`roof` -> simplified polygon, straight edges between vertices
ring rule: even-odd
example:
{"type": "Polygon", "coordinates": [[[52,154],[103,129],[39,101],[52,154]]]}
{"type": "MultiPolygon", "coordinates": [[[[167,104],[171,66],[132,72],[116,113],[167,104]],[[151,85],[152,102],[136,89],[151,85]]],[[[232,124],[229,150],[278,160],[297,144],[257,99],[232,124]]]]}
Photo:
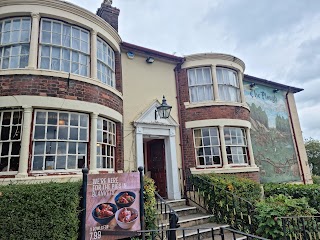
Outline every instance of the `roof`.
{"type": "Polygon", "coordinates": [[[256,83],[267,86],[277,88],[277,89],[291,92],[295,93],[303,91],[305,89],[299,88],[298,88],[287,85],[282,84],[268,80],[244,74],[244,81],[247,81],[251,82],[256,83]]]}
{"type": "Polygon", "coordinates": [[[152,57],[165,61],[173,63],[180,63],[184,61],[184,58],[169,54],[158,51],[151,49],[143,47],[129,43],[125,42],[122,42],[121,46],[121,50],[124,51],[131,51],[137,54],[147,57],[152,57]]]}

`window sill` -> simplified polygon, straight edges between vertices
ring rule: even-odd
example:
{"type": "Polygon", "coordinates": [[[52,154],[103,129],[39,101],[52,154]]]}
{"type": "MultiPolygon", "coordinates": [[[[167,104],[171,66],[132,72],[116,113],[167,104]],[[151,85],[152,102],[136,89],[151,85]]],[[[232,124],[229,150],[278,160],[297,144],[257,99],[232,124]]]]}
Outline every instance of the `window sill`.
{"type": "Polygon", "coordinates": [[[240,167],[239,165],[235,166],[229,165],[231,167],[225,168],[218,168],[214,167],[210,168],[192,168],[190,169],[192,174],[200,174],[217,173],[233,173],[252,172],[259,172],[259,167],[242,166],[240,167]]]}
{"type": "Polygon", "coordinates": [[[17,171],[3,171],[5,172],[0,172],[0,176],[6,176],[15,175],[19,172],[17,171]]]}
{"type": "Polygon", "coordinates": [[[185,107],[186,109],[202,107],[211,106],[234,106],[243,107],[249,110],[251,110],[250,109],[247,103],[232,102],[216,101],[209,101],[205,102],[193,103],[188,102],[184,102],[185,107]]]}
{"type": "MultiPolygon", "coordinates": [[[[69,77],[69,73],[58,71],[49,70],[37,69],[23,68],[25,69],[5,69],[0,71],[0,75],[35,75],[46,76],[63,78],[68,79],[69,77]]],[[[121,92],[112,87],[102,83],[100,80],[91,78],[90,77],[86,77],[79,75],[74,74],[70,74],[70,79],[79,81],[95,85],[105,89],[113,93],[122,99],[123,99],[123,96],[121,92]]]]}

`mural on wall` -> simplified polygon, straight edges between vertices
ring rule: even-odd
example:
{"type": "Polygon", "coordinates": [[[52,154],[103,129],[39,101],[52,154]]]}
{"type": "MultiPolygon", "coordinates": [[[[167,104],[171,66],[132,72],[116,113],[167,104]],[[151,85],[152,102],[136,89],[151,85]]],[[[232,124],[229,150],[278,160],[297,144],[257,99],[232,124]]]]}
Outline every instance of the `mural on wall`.
{"type": "Polygon", "coordinates": [[[288,112],[286,104],[286,92],[272,88],[257,84],[253,86],[245,82],[244,85],[244,90],[247,102],[250,108],[251,114],[250,121],[252,125],[251,131],[252,145],[256,163],[260,168],[260,177],[262,183],[275,182],[284,182],[301,181],[299,169],[292,136],[288,112]]]}

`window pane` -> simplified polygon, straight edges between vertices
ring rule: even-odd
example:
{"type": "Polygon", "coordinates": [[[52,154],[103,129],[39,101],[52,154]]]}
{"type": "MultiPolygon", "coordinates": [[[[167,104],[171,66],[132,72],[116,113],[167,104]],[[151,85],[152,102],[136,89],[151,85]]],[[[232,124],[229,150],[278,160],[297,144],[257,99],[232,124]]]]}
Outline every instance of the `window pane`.
{"type": "Polygon", "coordinates": [[[34,156],[33,161],[33,170],[42,170],[43,166],[43,157],[41,156],[34,156]]]}
{"type": "Polygon", "coordinates": [[[44,21],[46,20],[42,21],[42,30],[49,31],[50,33],[51,29],[51,22],[49,21],[44,21]]]}
{"type": "Polygon", "coordinates": [[[47,123],[50,124],[57,125],[57,113],[55,112],[48,112],[48,118],[47,123]]]}
{"type": "Polygon", "coordinates": [[[70,155],[68,157],[67,168],[70,169],[76,169],[76,156],[70,155]]]}
{"type": "Polygon", "coordinates": [[[66,156],[57,156],[56,170],[57,169],[66,169],[66,156]]]}
{"type": "Polygon", "coordinates": [[[19,158],[17,157],[11,157],[10,162],[9,171],[18,171],[19,165],[19,158]]]}
{"type": "Polygon", "coordinates": [[[51,43],[51,33],[49,32],[42,32],[41,44],[42,43],[51,43]]]}
{"type": "Polygon", "coordinates": [[[41,61],[40,68],[43,69],[50,69],[50,59],[48,58],[43,58],[42,56],[41,61]]]}
{"type": "Polygon", "coordinates": [[[36,155],[40,154],[42,155],[44,154],[45,146],[45,142],[35,142],[34,149],[34,154],[36,155]]]}
{"type": "Polygon", "coordinates": [[[25,68],[28,64],[28,60],[29,56],[21,56],[20,59],[19,68],[25,68]]]}

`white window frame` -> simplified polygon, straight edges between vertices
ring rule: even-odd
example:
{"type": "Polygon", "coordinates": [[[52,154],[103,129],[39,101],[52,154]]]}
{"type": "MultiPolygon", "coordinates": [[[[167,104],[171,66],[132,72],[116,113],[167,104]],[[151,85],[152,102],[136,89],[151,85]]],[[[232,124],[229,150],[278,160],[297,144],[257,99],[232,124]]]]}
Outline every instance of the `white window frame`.
{"type": "Polygon", "coordinates": [[[101,82],[114,88],[115,88],[115,53],[108,43],[101,38],[97,36],[97,77],[101,82]]]}
{"type": "Polygon", "coordinates": [[[8,158],[8,162],[7,169],[0,169],[0,175],[12,174],[16,174],[18,171],[18,169],[15,171],[10,171],[10,167],[11,159],[13,158],[17,158],[18,163],[18,167],[19,167],[20,162],[20,151],[21,149],[19,149],[19,154],[12,154],[12,148],[14,143],[20,143],[20,148],[21,148],[22,127],[23,123],[23,113],[21,109],[16,109],[12,110],[1,110],[0,113],[0,165],[3,158],[8,158]],[[7,140],[1,140],[1,133],[3,129],[3,127],[9,127],[9,139],[7,140]],[[11,113],[10,117],[10,121],[9,125],[2,125],[3,121],[4,113],[11,113]],[[9,143],[9,145],[8,154],[1,156],[2,154],[2,150],[3,146],[5,143],[9,143]],[[12,139],[13,127],[17,128],[16,129],[14,135],[19,134],[19,138],[17,139],[12,139]],[[13,120],[14,114],[18,114],[18,123],[14,124],[13,120]]]}
{"type": "Polygon", "coordinates": [[[187,70],[188,82],[189,90],[190,102],[195,103],[201,102],[212,101],[214,100],[213,83],[212,76],[211,67],[201,67],[199,68],[191,68],[187,70]],[[208,69],[209,71],[210,78],[210,82],[206,83],[204,83],[204,69],[208,69]],[[203,95],[203,98],[205,93],[204,91],[200,91],[201,88],[205,89],[205,88],[209,87],[210,89],[210,91],[206,92],[210,94],[204,98],[206,99],[203,100],[200,100],[200,95],[203,95]],[[190,76],[193,71],[195,72],[195,82],[193,85],[191,82],[191,78],[190,76]],[[198,79],[197,72],[197,71],[201,70],[202,71],[201,76],[202,74],[202,80],[198,79]],[[195,89],[196,94],[195,98],[197,99],[192,99],[192,90],[195,89]]]}
{"type": "Polygon", "coordinates": [[[39,51],[39,55],[38,68],[42,69],[65,72],[75,74],[86,77],[90,77],[90,51],[91,47],[90,38],[90,32],[85,29],[62,21],[46,18],[42,18],[40,22],[39,51]],[[50,43],[42,42],[44,32],[46,33],[50,33],[50,43]],[[53,34],[60,35],[60,44],[53,44],[53,34]],[[61,28],[60,33],[53,32],[53,27],[54,23],[60,24],[61,28]],[[51,22],[51,30],[49,31],[43,29],[43,22],[51,22]],[[69,37],[70,46],[64,46],[63,41],[64,36],[69,37]],[[42,59],[49,59],[49,67],[47,68],[42,66],[42,59]],[[79,49],[76,49],[73,45],[73,39],[79,40],[79,49]],[[59,64],[58,69],[53,69],[53,63],[55,59],[55,61],[59,60],[59,64]],[[80,38],[73,36],[73,30],[79,30],[80,34],[80,38]],[[55,57],[53,55],[53,49],[56,49],[59,48],[59,56],[55,57]],[[70,28],[70,35],[64,35],[64,28],[70,28]],[[64,51],[69,51],[69,58],[64,58],[64,51]],[[63,65],[64,62],[69,64],[69,70],[64,69],[65,65],[63,65]],[[83,40],[82,33],[87,34],[87,41],[83,40]],[[49,48],[49,55],[47,55],[43,49],[49,48]],[[84,50],[82,50],[82,44],[87,48],[84,50]],[[74,71],[73,65],[77,67],[74,71]],[[86,71],[86,75],[84,72],[81,71],[86,71]]]}
{"type": "Polygon", "coordinates": [[[116,141],[116,124],[113,122],[107,119],[100,117],[98,117],[97,124],[97,168],[100,169],[114,171],[115,169],[115,161],[116,141]],[[105,149],[103,154],[103,148],[105,149]]]}
{"type": "Polygon", "coordinates": [[[249,165],[248,146],[246,136],[246,128],[228,126],[224,126],[223,130],[224,132],[226,152],[227,153],[228,165],[249,165]],[[238,159],[236,163],[235,161],[235,157],[236,155],[238,159]],[[239,130],[242,131],[240,135],[238,134],[239,130]],[[240,159],[241,157],[243,161],[238,160],[240,159]],[[227,137],[226,133],[227,135],[228,133],[228,139],[227,137]],[[236,134],[231,134],[234,133],[236,134]]]}
{"type": "Polygon", "coordinates": [[[222,165],[222,158],[220,142],[219,131],[218,127],[209,127],[197,128],[193,129],[194,143],[195,152],[197,167],[203,168],[206,167],[221,167],[222,165]],[[218,148],[219,154],[214,154],[212,148],[218,148]],[[214,163],[214,157],[219,157],[219,163],[214,163]],[[204,140],[205,138],[209,140],[209,144],[206,146],[204,140]],[[200,137],[196,136],[196,131],[200,131],[201,135],[200,137]],[[217,139],[217,144],[216,144],[212,141],[213,137],[217,139]],[[211,160],[212,164],[207,164],[207,158],[211,160]],[[216,131],[216,135],[211,135],[211,131],[216,131]],[[204,136],[204,131],[208,131],[208,135],[204,136]],[[199,155],[199,152],[202,147],[202,155],[199,155]],[[203,158],[203,164],[200,163],[200,158],[203,158]],[[198,147],[197,141],[201,141],[198,147]],[[210,154],[206,154],[209,152],[205,152],[209,150],[210,148],[210,154]]]}
{"type": "MultiPolygon", "coordinates": [[[[32,154],[31,173],[44,172],[68,172],[81,171],[81,168],[78,168],[78,163],[79,157],[84,157],[84,166],[82,167],[87,167],[88,152],[89,138],[89,115],[84,113],[50,110],[34,110],[34,119],[32,139],[33,143],[32,154]],[[70,129],[77,129],[78,133],[78,139],[76,140],[64,139],[59,139],[59,126],[68,128],[67,136],[70,136],[70,129]],[[47,127],[56,127],[56,137],[48,139],[46,135],[47,135],[47,127]],[[36,169],[34,171],[34,161],[35,157],[42,157],[42,170],[36,169]],[[57,170],[57,158],[60,156],[65,156],[65,169],[59,168],[57,170]],[[45,127],[44,138],[35,138],[36,131],[36,127],[45,127]],[[48,121],[49,112],[57,114],[57,124],[49,124],[48,121]],[[54,160],[52,168],[46,170],[46,157],[54,157],[54,160]],[[69,156],[73,156],[76,158],[75,163],[75,168],[68,168],[68,160],[69,156]],[[36,147],[36,143],[43,141],[44,145],[42,153],[35,153],[36,147]],[[78,126],[71,125],[71,114],[78,115],[78,126]],[[54,143],[55,147],[52,153],[46,153],[48,141],[54,143]],[[44,123],[37,123],[37,114],[41,112],[45,114],[44,123]],[[66,146],[65,152],[58,154],[58,144],[64,142],[66,146]],[[64,122],[60,122],[59,117],[61,113],[64,114],[68,114],[68,123],[64,122]],[[69,153],[69,149],[70,143],[76,143],[76,153],[69,153]],[[85,144],[85,153],[79,153],[79,144],[85,144]],[[85,130],[86,139],[80,140],[80,134],[81,130],[85,130]],[[80,115],[86,118],[86,126],[81,126],[81,122],[80,115]]],[[[49,149],[51,150],[51,144],[49,149]]]]}
{"type": "Polygon", "coordinates": [[[239,102],[241,101],[240,92],[240,86],[239,79],[237,71],[234,70],[229,68],[221,67],[216,67],[216,73],[217,79],[216,79],[218,86],[219,95],[219,99],[226,102],[239,102]],[[234,83],[230,82],[227,76],[230,72],[235,75],[235,79],[236,79],[234,83]],[[236,93],[236,99],[231,99],[231,96],[229,92],[228,91],[230,90],[234,90],[236,93]],[[218,75],[218,71],[219,69],[222,73],[223,79],[219,79],[218,75]]]}
{"type": "Polygon", "coordinates": [[[28,66],[29,60],[30,43],[31,37],[31,17],[16,17],[12,18],[7,18],[0,21],[0,29],[1,27],[0,36],[0,69],[15,69],[24,68],[28,66]],[[20,20],[20,25],[19,29],[13,29],[13,24],[16,20],[20,20]],[[8,42],[4,43],[4,39],[5,33],[9,33],[9,38],[8,42]],[[5,30],[5,23],[9,21],[11,22],[9,30],[5,30]],[[23,29],[22,21],[28,22],[28,29],[23,29]],[[17,33],[18,40],[14,42],[12,40],[13,33],[17,33]],[[21,39],[23,33],[28,34],[28,40],[21,39]],[[14,60],[12,59],[16,59],[17,63],[17,67],[11,66],[14,60]],[[4,68],[4,61],[6,58],[8,62],[8,66],[4,68]],[[24,58],[24,64],[21,63],[24,58]]]}

